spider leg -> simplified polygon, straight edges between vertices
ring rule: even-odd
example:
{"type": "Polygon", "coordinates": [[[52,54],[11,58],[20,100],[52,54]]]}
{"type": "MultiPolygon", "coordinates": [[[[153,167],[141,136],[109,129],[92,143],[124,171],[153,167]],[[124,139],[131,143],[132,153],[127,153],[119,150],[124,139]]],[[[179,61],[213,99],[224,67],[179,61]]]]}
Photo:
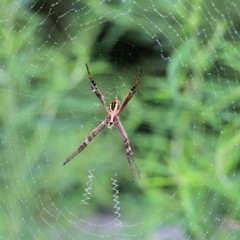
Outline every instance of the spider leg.
{"type": "Polygon", "coordinates": [[[141,77],[142,73],[142,69],[141,69],[138,76],[136,80],[129,91],[125,98],[123,99],[122,104],[121,104],[117,113],[117,116],[119,116],[121,112],[132,97],[136,91],[135,90],[138,83],[141,77]]]}
{"type": "Polygon", "coordinates": [[[85,149],[85,148],[94,137],[105,127],[108,122],[108,118],[106,118],[100,125],[93,130],[87,138],[78,148],[72,155],[67,158],[63,164],[64,165],[66,164],[82,151],[85,149]]]}
{"type": "Polygon", "coordinates": [[[121,134],[126,147],[127,159],[129,164],[132,177],[132,182],[134,182],[134,176],[132,166],[131,160],[132,161],[135,167],[138,174],[139,180],[140,178],[140,173],[138,169],[137,165],[134,159],[134,155],[130,145],[130,142],[125,130],[119,118],[115,118],[115,123],[118,127],[121,134]]]}
{"type": "Polygon", "coordinates": [[[104,107],[107,113],[109,114],[109,111],[106,105],[106,103],[104,99],[104,97],[97,85],[91,74],[87,64],[86,62],[86,66],[88,74],[90,80],[92,85],[91,86],[92,89],[95,94],[100,100],[104,107]]]}

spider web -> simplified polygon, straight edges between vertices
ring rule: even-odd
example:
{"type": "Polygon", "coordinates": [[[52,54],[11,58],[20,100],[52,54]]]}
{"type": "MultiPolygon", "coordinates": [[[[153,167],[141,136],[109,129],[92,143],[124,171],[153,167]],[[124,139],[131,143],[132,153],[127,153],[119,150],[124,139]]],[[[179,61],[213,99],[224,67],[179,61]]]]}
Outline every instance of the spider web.
{"type": "Polygon", "coordinates": [[[0,97],[1,109],[0,154],[1,178],[0,215],[1,225],[0,238],[5,239],[165,239],[240,239],[239,190],[239,156],[240,126],[239,47],[240,33],[239,27],[240,5],[238,0],[213,1],[191,0],[168,1],[93,1],[64,0],[54,1],[13,1],[5,0],[0,7],[0,97]],[[103,106],[91,90],[85,64],[89,67],[108,104],[115,96],[122,100],[134,82],[141,68],[143,72],[136,93],[121,114],[121,120],[128,135],[141,176],[139,180],[135,171],[135,182],[131,183],[131,175],[126,157],[125,145],[117,128],[102,130],[83,152],[66,165],[61,165],[100,123],[106,116],[103,106]]]}

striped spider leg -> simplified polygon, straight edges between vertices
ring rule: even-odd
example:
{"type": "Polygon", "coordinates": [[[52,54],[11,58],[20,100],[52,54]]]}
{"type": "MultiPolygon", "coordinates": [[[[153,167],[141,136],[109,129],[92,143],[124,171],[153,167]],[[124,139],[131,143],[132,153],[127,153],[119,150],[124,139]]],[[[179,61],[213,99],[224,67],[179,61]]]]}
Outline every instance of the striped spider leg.
{"type": "Polygon", "coordinates": [[[132,182],[134,181],[134,177],[133,172],[131,161],[133,162],[135,167],[138,174],[139,180],[140,178],[140,173],[138,169],[137,165],[134,159],[134,155],[130,145],[130,142],[125,130],[118,116],[115,120],[115,125],[117,125],[120,132],[122,136],[123,140],[125,144],[126,150],[127,158],[129,165],[132,176],[132,182]]]}
{"type": "Polygon", "coordinates": [[[63,164],[64,165],[66,164],[82,151],[85,149],[85,148],[94,137],[104,128],[109,120],[108,119],[107,117],[100,125],[93,130],[87,138],[78,148],[72,155],[67,158],[63,164]]]}
{"type": "Polygon", "coordinates": [[[117,115],[119,116],[122,111],[127,104],[130,100],[136,91],[135,90],[138,83],[142,74],[142,69],[141,69],[137,78],[135,82],[132,86],[130,90],[126,96],[123,100],[123,101],[118,110],[118,111],[117,115]]]}
{"type": "Polygon", "coordinates": [[[96,96],[99,98],[105,109],[109,116],[110,113],[109,110],[106,105],[106,103],[104,99],[104,97],[97,85],[90,72],[87,63],[86,66],[88,74],[90,80],[92,85],[91,86],[92,89],[96,96]]]}
{"type": "Polygon", "coordinates": [[[142,70],[140,70],[139,74],[135,82],[128,93],[124,99],[122,103],[116,98],[114,98],[111,102],[109,107],[107,107],[105,102],[104,97],[94,80],[90,72],[87,63],[86,66],[89,78],[92,85],[91,87],[96,96],[99,98],[104,107],[106,111],[108,116],[107,117],[101,124],[94,129],[86,139],[70,157],[66,159],[64,163],[62,164],[64,165],[74,158],[78,154],[85,149],[85,148],[94,137],[106,126],[111,129],[114,125],[117,125],[122,137],[125,144],[127,156],[127,158],[132,176],[132,181],[134,181],[134,176],[132,168],[132,163],[130,162],[133,162],[139,177],[140,179],[140,174],[138,168],[134,159],[134,155],[130,145],[130,142],[122,124],[120,120],[119,116],[121,112],[130,100],[134,94],[135,93],[135,89],[140,79],[142,72],[142,70]]]}

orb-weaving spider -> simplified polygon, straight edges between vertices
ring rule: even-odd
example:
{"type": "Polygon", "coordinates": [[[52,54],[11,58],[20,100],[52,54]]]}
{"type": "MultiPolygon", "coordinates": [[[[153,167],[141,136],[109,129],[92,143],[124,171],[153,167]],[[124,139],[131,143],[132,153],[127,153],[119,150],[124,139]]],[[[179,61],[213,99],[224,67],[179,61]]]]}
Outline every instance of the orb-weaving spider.
{"type": "Polygon", "coordinates": [[[117,125],[120,132],[122,136],[126,148],[127,158],[130,168],[132,176],[132,181],[134,181],[134,177],[132,167],[131,160],[134,164],[137,172],[140,179],[140,174],[136,164],[134,160],[134,157],[133,152],[130,145],[130,142],[121,122],[119,116],[122,111],[134,94],[135,93],[135,89],[140,79],[142,73],[142,69],[141,69],[137,78],[135,82],[132,86],[130,90],[124,99],[122,103],[115,97],[111,102],[109,107],[107,107],[105,102],[104,97],[100,90],[96,84],[90,72],[87,63],[86,66],[89,78],[91,82],[91,87],[93,91],[100,100],[104,107],[108,115],[106,119],[100,123],[100,125],[93,130],[87,138],[72,155],[68,158],[66,160],[63,164],[64,165],[74,158],[75,156],[85,149],[85,148],[94,137],[106,126],[111,129],[114,125],[117,125]]]}

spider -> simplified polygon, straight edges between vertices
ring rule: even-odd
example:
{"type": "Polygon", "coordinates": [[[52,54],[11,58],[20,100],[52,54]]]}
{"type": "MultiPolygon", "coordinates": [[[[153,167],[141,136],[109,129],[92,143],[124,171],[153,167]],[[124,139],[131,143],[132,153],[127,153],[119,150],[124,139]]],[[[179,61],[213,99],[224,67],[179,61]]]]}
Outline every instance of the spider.
{"type": "Polygon", "coordinates": [[[134,160],[134,155],[130,145],[130,142],[122,124],[119,117],[122,111],[127,104],[135,93],[135,89],[140,79],[142,73],[142,69],[141,69],[137,78],[135,82],[132,86],[130,90],[124,99],[122,103],[115,97],[111,102],[109,107],[107,107],[105,102],[104,97],[97,85],[90,72],[87,64],[86,63],[86,67],[88,74],[89,78],[91,82],[91,87],[96,96],[98,97],[106,111],[108,116],[107,116],[105,120],[100,123],[100,125],[95,128],[86,139],[71,156],[68,157],[63,164],[64,165],[66,164],[82,151],[85,149],[85,148],[94,137],[106,126],[110,129],[115,125],[117,125],[122,137],[125,144],[127,157],[132,177],[132,182],[134,181],[134,177],[131,160],[133,162],[135,167],[138,174],[139,180],[140,178],[140,174],[137,166],[135,161],[134,160]]]}

